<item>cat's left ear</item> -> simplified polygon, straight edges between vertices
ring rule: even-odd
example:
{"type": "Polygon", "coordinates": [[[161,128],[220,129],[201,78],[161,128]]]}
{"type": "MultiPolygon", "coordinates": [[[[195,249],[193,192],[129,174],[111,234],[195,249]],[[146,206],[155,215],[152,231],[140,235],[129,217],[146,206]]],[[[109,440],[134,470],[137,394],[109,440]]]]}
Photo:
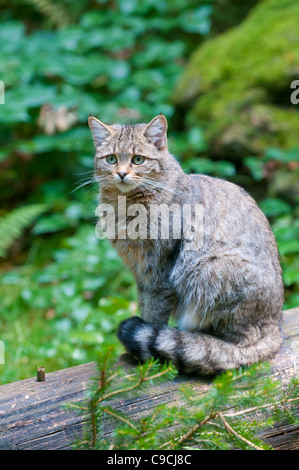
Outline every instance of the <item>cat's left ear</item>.
{"type": "Polygon", "coordinates": [[[106,125],[96,118],[92,116],[91,115],[88,119],[88,123],[93,137],[95,147],[102,145],[112,134],[113,132],[110,126],[106,125]]]}
{"type": "Polygon", "coordinates": [[[144,131],[144,135],[148,141],[152,143],[156,146],[158,150],[163,150],[167,145],[167,121],[164,115],[160,114],[153,119],[146,127],[144,131]]]}

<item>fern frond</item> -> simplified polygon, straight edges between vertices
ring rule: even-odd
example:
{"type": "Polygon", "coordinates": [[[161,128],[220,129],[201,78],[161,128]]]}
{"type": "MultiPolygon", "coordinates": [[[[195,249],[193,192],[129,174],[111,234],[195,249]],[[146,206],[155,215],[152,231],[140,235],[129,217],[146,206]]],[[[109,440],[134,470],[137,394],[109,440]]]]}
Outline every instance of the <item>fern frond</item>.
{"type": "Polygon", "coordinates": [[[23,0],[23,2],[29,4],[38,12],[43,16],[48,19],[50,23],[59,28],[65,26],[71,22],[72,18],[69,10],[62,4],[58,2],[51,0],[23,0]]]}
{"type": "Polygon", "coordinates": [[[0,257],[5,257],[9,248],[13,245],[16,240],[20,237],[25,229],[30,226],[35,219],[49,208],[44,204],[34,204],[26,206],[15,209],[11,212],[0,218],[0,257]]]}

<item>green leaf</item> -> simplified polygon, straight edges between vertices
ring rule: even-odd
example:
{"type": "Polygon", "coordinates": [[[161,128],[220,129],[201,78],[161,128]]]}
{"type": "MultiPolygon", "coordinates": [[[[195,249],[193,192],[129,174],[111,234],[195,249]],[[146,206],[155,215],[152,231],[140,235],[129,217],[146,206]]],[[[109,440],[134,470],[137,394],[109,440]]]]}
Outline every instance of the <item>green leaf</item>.
{"type": "Polygon", "coordinates": [[[75,331],[70,333],[70,340],[74,343],[81,343],[91,345],[97,345],[103,343],[104,339],[104,337],[99,331],[95,331],[91,330],[92,331],[75,331]]]}
{"type": "Polygon", "coordinates": [[[236,172],[235,166],[230,162],[222,160],[223,161],[215,161],[205,158],[193,158],[182,163],[183,168],[188,172],[192,171],[196,173],[203,174],[208,174],[217,176],[222,177],[226,177],[233,176],[236,172]]]}
{"type": "Polygon", "coordinates": [[[192,127],[188,133],[187,138],[191,147],[195,150],[201,152],[205,150],[206,150],[207,146],[203,131],[200,127],[192,127]]]}
{"type": "Polygon", "coordinates": [[[289,213],[291,213],[292,209],[290,205],[281,199],[275,198],[267,198],[260,203],[260,207],[267,217],[273,217],[283,215],[289,213]]]}
{"type": "Polygon", "coordinates": [[[268,148],[265,153],[265,160],[274,160],[278,161],[282,163],[289,163],[293,161],[299,161],[299,147],[295,147],[295,148],[284,150],[276,148],[268,148]]]}
{"type": "Polygon", "coordinates": [[[263,179],[264,175],[264,166],[263,162],[256,157],[248,157],[244,159],[245,166],[246,165],[249,169],[253,178],[257,181],[259,181],[263,179]]]}
{"type": "Polygon", "coordinates": [[[285,255],[293,253],[298,254],[299,254],[299,240],[292,239],[294,240],[285,241],[281,241],[278,246],[279,246],[279,251],[281,255],[285,255]]]}
{"type": "Polygon", "coordinates": [[[181,26],[184,31],[205,35],[207,35],[210,31],[211,26],[211,22],[210,18],[212,11],[212,7],[209,5],[203,5],[196,9],[192,11],[192,10],[186,12],[182,14],[180,18],[181,20],[181,26]]]}
{"type": "Polygon", "coordinates": [[[52,214],[48,216],[40,218],[35,225],[33,229],[33,234],[36,235],[40,235],[46,233],[51,233],[59,231],[69,227],[70,226],[70,222],[64,215],[60,214],[52,214]]]}

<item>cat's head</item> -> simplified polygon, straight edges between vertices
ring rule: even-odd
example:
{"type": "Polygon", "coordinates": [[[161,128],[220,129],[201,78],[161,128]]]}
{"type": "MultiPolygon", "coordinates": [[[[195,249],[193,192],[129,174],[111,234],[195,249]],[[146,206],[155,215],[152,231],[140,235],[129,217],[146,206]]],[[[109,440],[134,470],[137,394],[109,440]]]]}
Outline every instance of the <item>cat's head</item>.
{"type": "Polygon", "coordinates": [[[123,193],[127,193],[136,187],[150,188],[156,186],[160,176],[165,169],[169,155],[167,145],[167,119],[162,115],[158,115],[148,124],[124,125],[115,124],[109,125],[103,123],[95,117],[90,116],[88,121],[96,150],[95,161],[95,170],[97,179],[105,188],[114,187],[123,193]]]}

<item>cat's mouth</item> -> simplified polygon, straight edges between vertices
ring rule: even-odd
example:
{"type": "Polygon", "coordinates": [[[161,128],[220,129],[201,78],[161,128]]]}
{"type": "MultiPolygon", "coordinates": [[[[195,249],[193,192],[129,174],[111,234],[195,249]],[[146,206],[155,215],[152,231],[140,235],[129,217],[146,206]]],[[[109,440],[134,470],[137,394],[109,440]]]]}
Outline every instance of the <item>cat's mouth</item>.
{"type": "Polygon", "coordinates": [[[123,181],[116,184],[117,188],[123,193],[126,193],[133,189],[136,186],[128,182],[123,181]]]}
{"type": "Polygon", "coordinates": [[[130,191],[135,188],[138,184],[136,181],[128,180],[124,178],[124,179],[115,182],[115,186],[123,193],[126,193],[130,191]]]}
{"type": "Polygon", "coordinates": [[[114,183],[117,188],[123,193],[127,193],[138,186],[138,183],[135,181],[133,181],[126,176],[127,177],[122,178],[118,177],[119,178],[114,178],[114,183]]]}

